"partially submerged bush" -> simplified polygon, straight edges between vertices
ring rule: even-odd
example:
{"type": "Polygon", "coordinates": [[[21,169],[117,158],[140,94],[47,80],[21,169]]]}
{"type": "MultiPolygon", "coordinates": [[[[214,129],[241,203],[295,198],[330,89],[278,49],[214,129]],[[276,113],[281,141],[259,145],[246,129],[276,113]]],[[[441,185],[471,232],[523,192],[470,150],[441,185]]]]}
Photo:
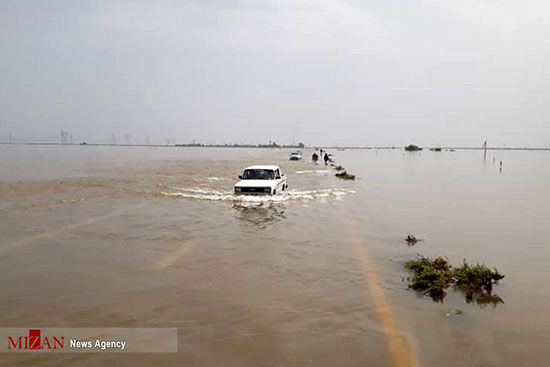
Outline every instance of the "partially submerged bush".
{"type": "Polygon", "coordinates": [[[491,294],[493,285],[498,283],[498,281],[504,278],[495,268],[491,269],[484,265],[476,264],[478,265],[473,266],[464,261],[461,267],[454,269],[453,274],[455,281],[455,287],[459,288],[465,293],[468,300],[472,300],[475,294],[491,294]]]}
{"type": "Polygon", "coordinates": [[[446,260],[441,257],[439,257],[434,260],[422,257],[416,260],[410,260],[405,263],[405,267],[410,270],[414,271],[414,275],[412,281],[409,285],[410,288],[424,293],[428,295],[435,301],[442,301],[446,294],[445,289],[448,287],[452,280],[452,276],[451,267],[446,260]]]}
{"type": "Polygon", "coordinates": [[[479,264],[472,266],[465,261],[461,267],[453,268],[446,259],[439,257],[432,259],[421,257],[415,260],[409,260],[403,265],[408,269],[414,272],[412,279],[409,284],[409,288],[420,291],[429,296],[435,301],[442,302],[446,294],[446,290],[452,283],[454,288],[463,292],[468,302],[474,301],[482,306],[489,304],[495,306],[499,303],[503,303],[502,299],[496,295],[492,294],[493,285],[498,284],[498,281],[504,278],[495,268],[491,269],[484,265],[479,264]]]}
{"type": "Polygon", "coordinates": [[[345,171],[344,171],[340,173],[336,173],[335,176],[342,179],[349,180],[355,180],[355,175],[349,174],[345,171]]]}

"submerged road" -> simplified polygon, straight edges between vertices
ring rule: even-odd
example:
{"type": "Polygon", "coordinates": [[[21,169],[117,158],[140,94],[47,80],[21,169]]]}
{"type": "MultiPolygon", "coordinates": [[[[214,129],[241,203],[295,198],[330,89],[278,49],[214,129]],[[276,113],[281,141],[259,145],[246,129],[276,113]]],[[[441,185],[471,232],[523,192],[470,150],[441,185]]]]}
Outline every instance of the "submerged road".
{"type": "Polygon", "coordinates": [[[346,213],[342,214],[349,238],[361,266],[361,269],[375,304],[377,315],[388,343],[388,350],[393,362],[394,367],[418,367],[418,359],[413,346],[398,327],[393,314],[390,303],[381,286],[377,275],[366,250],[366,243],[357,229],[357,223],[355,219],[346,213]]]}

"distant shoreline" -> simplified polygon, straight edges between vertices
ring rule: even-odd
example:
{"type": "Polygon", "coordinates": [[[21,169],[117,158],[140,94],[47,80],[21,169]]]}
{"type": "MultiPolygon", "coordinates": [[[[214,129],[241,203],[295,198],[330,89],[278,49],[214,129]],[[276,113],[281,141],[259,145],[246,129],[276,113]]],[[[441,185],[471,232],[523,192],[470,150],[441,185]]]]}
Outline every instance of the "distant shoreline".
{"type": "MultiPolygon", "coordinates": [[[[336,150],[403,150],[405,146],[328,146],[307,146],[303,147],[295,146],[281,146],[259,145],[220,145],[198,144],[172,144],[168,145],[164,144],[120,144],[98,143],[91,143],[81,144],[37,142],[0,142],[1,145],[26,145],[49,146],[102,146],[125,147],[159,147],[182,148],[241,148],[264,149],[311,149],[318,148],[336,150]]],[[[550,151],[550,148],[530,147],[487,147],[486,149],[491,151],[500,150],[527,151],[550,151]]],[[[435,147],[428,146],[423,149],[428,150],[437,148],[443,150],[484,150],[484,147],[452,147],[454,146],[445,147],[441,146],[435,147]]]]}

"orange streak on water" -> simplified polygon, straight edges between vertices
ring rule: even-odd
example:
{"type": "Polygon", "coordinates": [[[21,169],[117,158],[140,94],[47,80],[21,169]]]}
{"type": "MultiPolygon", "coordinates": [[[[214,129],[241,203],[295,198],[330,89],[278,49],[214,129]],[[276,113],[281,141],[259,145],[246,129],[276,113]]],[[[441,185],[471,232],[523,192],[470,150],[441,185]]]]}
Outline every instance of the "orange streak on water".
{"type": "Polygon", "coordinates": [[[77,222],[66,225],[55,230],[49,231],[32,236],[27,237],[0,248],[0,254],[1,254],[20,248],[24,247],[38,240],[52,238],[56,236],[84,226],[88,225],[107,219],[117,216],[131,209],[135,209],[141,205],[139,205],[128,208],[122,209],[117,209],[111,212],[98,216],[90,218],[77,222]]]}
{"type": "Polygon", "coordinates": [[[162,271],[176,263],[183,256],[193,249],[197,241],[195,240],[187,240],[189,241],[184,241],[182,245],[155,264],[154,264],[152,269],[154,272],[158,272],[162,271]]]}
{"type": "Polygon", "coordinates": [[[414,367],[418,366],[418,359],[410,343],[397,326],[390,304],[381,286],[376,273],[372,265],[365,247],[365,242],[357,230],[355,222],[353,218],[346,216],[345,220],[349,236],[353,244],[358,259],[360,263],[362,272],[368,285],[371,295],[374,301],[377,315],[385,336],[388,341],[388,348],[393,360],[393,366],[398,367],[414,367]]]}

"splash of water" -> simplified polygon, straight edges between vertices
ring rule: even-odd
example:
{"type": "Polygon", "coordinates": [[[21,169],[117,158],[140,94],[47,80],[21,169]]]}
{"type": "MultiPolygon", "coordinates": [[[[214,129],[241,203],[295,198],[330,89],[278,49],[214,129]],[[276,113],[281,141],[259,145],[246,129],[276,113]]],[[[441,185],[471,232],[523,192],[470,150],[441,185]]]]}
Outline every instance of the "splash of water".
{"type": "Polygon", "coordinates": [[[206,180],[211,181],[227,181],[231,179],[224,177],[216,177],[212,176],[210,177],[206,177],[206,180]]]}
{"type": "Polygon", "coordinates": [[[290,190],[277,195],[269,196],[259,196],[237,195],[230,191],[220,191],[197,188],[174,188],[175,192],[161,192],[160,195],[165,197],[174,198],[195,199],[199,200],[216,201],[251,202],[284,202],[296,200],[313,200],[323,198],[338,198],[355,193],[352,189],[336,188],[313,190],[290,190]]]}
{"type": "Polygon", "coordinates": [[[333,172],[330,170],[304,170],[302,171],[296,171],[296,174],[306,174],[323,175],[327,175],[333,172]]]}

